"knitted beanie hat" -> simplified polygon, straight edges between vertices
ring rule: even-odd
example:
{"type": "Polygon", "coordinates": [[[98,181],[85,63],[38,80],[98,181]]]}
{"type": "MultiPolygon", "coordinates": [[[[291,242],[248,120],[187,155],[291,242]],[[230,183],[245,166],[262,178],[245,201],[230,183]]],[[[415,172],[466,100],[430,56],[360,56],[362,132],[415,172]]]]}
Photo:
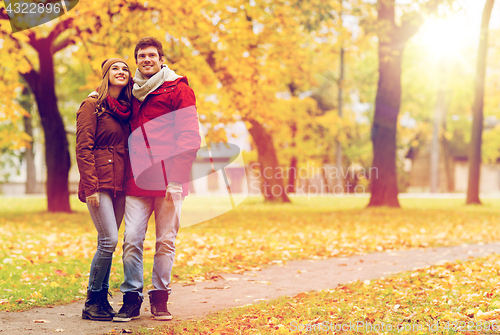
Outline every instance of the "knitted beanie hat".
{"type": "Polygon", "coordinates": [[[112,58],[104,60],[101,66],[102,72],[102,76],[103,80],[108,71],[110,67],[114,64],[118,62],[123,62],[128,68],[128,65],[126,61],[120,58],[112,58]]]}

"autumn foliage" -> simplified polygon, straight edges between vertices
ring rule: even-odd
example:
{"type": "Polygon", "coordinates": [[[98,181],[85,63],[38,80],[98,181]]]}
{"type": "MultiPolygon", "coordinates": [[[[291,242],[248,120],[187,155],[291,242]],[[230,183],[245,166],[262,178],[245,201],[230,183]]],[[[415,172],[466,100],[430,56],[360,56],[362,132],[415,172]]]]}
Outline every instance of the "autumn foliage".
{"type": "MultiPolygon", "coordinates": [[[[379,251],[490,242],[500,238],[496,217],[498,216],[497,201],[491,201],[486,208],[460,208],[461,200],[403,200],[406,210],[380,209],[363,210],[368,198],[319,198],[309,201],[305,198],[296,198],[296,204],[263,205],[257,198],[247,200],[235,210],[215,219],[187,228],[182,228],[178,236],[176,258],[173,271],[173,282],[191,282],[210,279],[218,273],[239,273],[293,260],[308,259],[323,259],[379,251]]],[[[0,292],[0,310],[16,310],[70,301],[84,296],[88,278],[86,272],[90,266],[91,256],[95,249],[95,229],[83,204],[78,204],[75,198],[73,205],[78,211],[71,214],[59,214],[40,212],[46,208],[42,199],[30,199],[28,207],[24,199],[3,199],[0,205],[3,215],[0,219],[0,287],[9,287],[9,291],[0,292]]],[[[145,240],[145,282],[150,282],[154,251],[154,221],[145,240]]],[[[117,290],[122,280],[121,243],[116,249],[111,277],[111,288],[117,290]]]]}

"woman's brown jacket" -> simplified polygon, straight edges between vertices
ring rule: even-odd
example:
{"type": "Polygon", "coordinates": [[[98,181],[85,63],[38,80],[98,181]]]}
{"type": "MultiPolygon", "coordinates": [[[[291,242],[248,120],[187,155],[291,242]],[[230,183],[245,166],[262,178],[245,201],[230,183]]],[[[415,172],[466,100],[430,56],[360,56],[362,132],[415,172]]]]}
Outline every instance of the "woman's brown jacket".
{"type": "Polygon", "coordinates": [[[101,190],[109,190],[115,195],[124,191],[125,170],[128,165],[128,157],[127,142],[130,131],[128,123],[123,122],[120,118],[111,111],[107,109],[99,116],[95,113],[96,109],[97,98],[93,96],[85,99],[82,103],[77,113],[76,152],[77,163],[80,174],[80,180],[78,194],[79,199],[85,203],[85,198],[101,190]]]}

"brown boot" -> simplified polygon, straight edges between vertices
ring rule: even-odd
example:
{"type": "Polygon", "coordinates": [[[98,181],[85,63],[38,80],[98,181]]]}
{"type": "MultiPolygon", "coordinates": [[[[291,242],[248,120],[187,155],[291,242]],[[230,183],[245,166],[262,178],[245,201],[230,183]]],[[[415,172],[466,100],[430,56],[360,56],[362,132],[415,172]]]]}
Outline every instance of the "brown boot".
{"type": "Polygon", "coordinates": [[[156,290],[154,291],[150,291],[149,294],[150,303],[151,311],[155,320],[167,321],[172,319],[172,315],[170,313],[167,308],[168,297],[169,297],[168,291],[164,290],[156,290]]]}

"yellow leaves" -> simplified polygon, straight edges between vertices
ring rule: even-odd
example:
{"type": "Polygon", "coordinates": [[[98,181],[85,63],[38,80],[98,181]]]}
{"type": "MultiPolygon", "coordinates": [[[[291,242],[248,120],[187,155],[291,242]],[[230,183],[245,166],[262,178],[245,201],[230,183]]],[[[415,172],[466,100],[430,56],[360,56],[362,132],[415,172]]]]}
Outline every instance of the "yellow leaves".
{"type": "MultiPolygon", "coordinates": [[[[237,209],[199,226],[180,230],[178,239],[173,281],[219,280],[214,273],[247,273],[259,270],[263,265],[286,259],[309,259],[316,257],[344,256],[374,251],[378,245],[386,250],[418,247],[424,243],[434,246],[444,242],[458,244],[472,240],[478,242],[496,241],[500,238],[496,220],[499,206],[496,200],[479,209],[472,209],[455,205],[448,200],[416,201],[405,204],[406,209],[361,209],[368,199],[317,199],[313,202],[296,197],[293,205],[270,206],[261,204],[260,199],[250,199],[237,209]]],[[[40,293],[41,282],[51,288],[52,283],[58,283],[60,289],[73,285],[85,291],[87,284],[87,274],[95,247],[96,231],[84,206],[78,204],[75,208],[80,212],[71,214],[23,213],[34,208],[38,211],[44,208],[20,199],[17,204],[5,200],[0,210],[10,215],[9,209],[19,207],[16,216],[8,219],[0,218],[0,264],[15,270],[23,281],[18,280],[19,285],[30,283],[40,293]],[[53,268],[35,275],[31,260],[38,266],[49,264],[53,268]],[[74,269],[64,268],[64,262],[75,262],[85,259],[74,269]],[[55,259],[59,259],[59,263],[49,263],[55,259]],[[16,271],[15,266],[26,267],[16,271]]],[[[496,309],[500,296],[497,274],[500,269],[500,258],[494,257],[488,260],[458,264],[445,264],[428,269],[413,271],[403,278],[345,285],[334,290],[328,306],[343,307],[342,299],[352,299],[356,294],[378,296],[396,297],[385,308],[358,303],[357,308],[371,307],[358,312],[365,317],[379,319],[379,313],[390,312],[407,318],[413,313],[412,306],[423,306],[420,315],[432,315],[438,319],[446,310],[465,304],[457,313],[470,317],[465,310],[477,304],[484,311],[496,309]],[[431,309],[424,313],[425,308],[431,309]]],[[[146,262],[145,272],[149,274],[154,254],[154,223],[152,219],[146,240],[144,258],[146,262]]],[[[299,309],[301,304],[312,297],[303,291],[295,296],[287,307],[299,309]]],[[[114,258],[114,272],[120,269],[121,246],[117,246],[114,258]]],[[[257,286],[269,284],[257,281],[257,286]]],[[[340,272],[346,267],[338,267],[340,272]]]]}
{"type": "Polygon", "coordinates": [[[467,309],[464,313],[464,315],[470,318],[474,318],[474,317],[477,313],[479,310],[479,308],[471,308],[467,309]]]}
{"type": "Polygon", "coordinates": [[[496,319],[500,319],[500,309],[496,310],[487,312],[483,312],[480,310],[478,310],[475,316],[475,318],[479,320],[490,321],[496,319]]]}
{"type": "Polygon", "coordinates": [[[302,299],[307,297],[309,295],[305,292],[301,292],[294,296],[294,299],[302,299]]]}
{"type": "Polygon", "coordinates": [[[283,325],[278,325],[278,330],[276,330],[275,334],[290,334],[290,331],[283,325]]]}
{"type": "Polygon", "coordinates": [[[467,319],[467,317],[459,313],[448,311],[447,311],[442,314],[441,313],[440,321],[456,322],[457,321],[467,319]]]}
{"type": "Polygon", "coordinates": [[[34,292],[30,294],[30,298],[33,299],[38,300],[42,298],[42,294],[38,292],[34,292]]]}
{"type": "Polygon", "coordinates": [[[271,285],[271,282],[267,281],[251,281],[252,284],[258,284],[271,285]]]}

